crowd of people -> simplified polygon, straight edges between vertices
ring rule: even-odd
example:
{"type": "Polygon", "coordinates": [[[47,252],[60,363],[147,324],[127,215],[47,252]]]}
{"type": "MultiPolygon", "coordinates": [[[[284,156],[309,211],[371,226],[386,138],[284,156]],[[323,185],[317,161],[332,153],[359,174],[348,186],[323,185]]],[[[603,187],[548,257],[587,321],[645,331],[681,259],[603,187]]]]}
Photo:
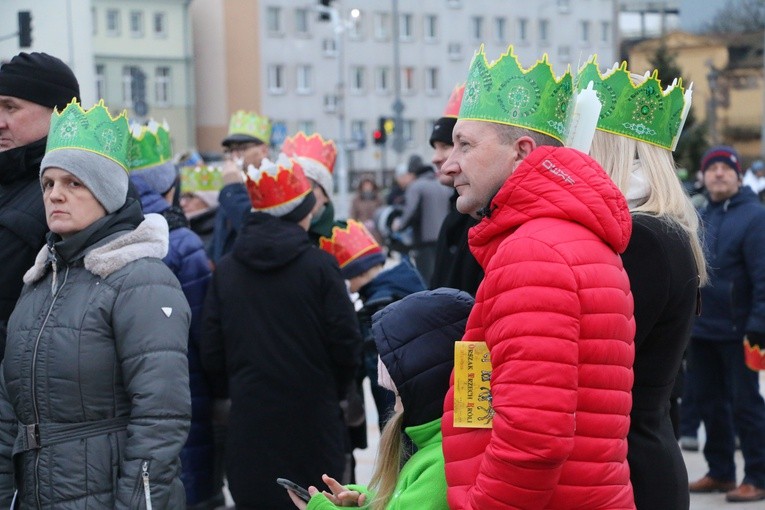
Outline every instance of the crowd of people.
{"type": "Polygon", "coordinates": [[[765,264],[765,208],[758,198],[761,161],[745,173],[740,155],[731,146],[711,146],[700,163],[700,200],[692,200],[677,177],[672,153],[682,132],[692,95],[675,82],[664,90],[657,76],[631,73],[626,64],[602,71],[594,57],[575,73],[556,74],[545,57],[526,69],[510,48],[491,64],[481,47],[432,128],[430,164],[415,154],[386,202],[374,177],[362,178],[347,219],[335,211],[333,171],[338,148],[321,134],[297,132],[272,149],[270,120],[252,110],[232,113],[220,167],[173,155],[171,126],[151,120],[140,125],[102,103],[82,105],[77,77],[60,59],[44,53],[21,53],[0,67],[0,357],[0,505],[12,508],[213,510],[224,505],[224,483],[239,510],[356,507],[379,509],[688,509],[693,492],[724,492],[726,502],[765,501],[765,403],[759,389],[759,371],[765,370],[765,264]],[[356,484],[354,450],[368,447],[362,383],[371,387],[382,433],[371,483],[356,484]],[[702,452],[710,468],[703,478],[689,482],[679,436],[693,437],[702,422],[707,435],[702,452]],[[571,121],[578,94],[594,90],[603,100],[592,126],[571,121]],[[389,238],[409,233],[407,249],[393,255],[389,238]],[[737,481],[734,454],[738,442],[744,459],[744,478],[737,481]],[[388,206],[396,209],[381,232],[379,214],[388,206]],[[574,131],[587,147],[569,147],[574,131]]]}

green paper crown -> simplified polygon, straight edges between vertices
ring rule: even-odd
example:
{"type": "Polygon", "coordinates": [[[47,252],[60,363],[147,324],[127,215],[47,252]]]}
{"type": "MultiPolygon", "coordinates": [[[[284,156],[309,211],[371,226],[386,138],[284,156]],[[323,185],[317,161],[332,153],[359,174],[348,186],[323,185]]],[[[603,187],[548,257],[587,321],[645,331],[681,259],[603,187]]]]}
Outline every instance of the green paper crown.
{"type": "Polygon", "coordinates": [[[690,108],[692,90],[683,91],[682,80],[676,80],[663,91],[656,70],[639,85],[635,84],[627,68],[627,62],[615,66],[604,74],[600,73],[596,58],[592,57],[577,73],[575,88],[582,91],[591,81],[602,104],[602,109],[596,126],[599,130],[643,141],[670,150],[675,148],[690,108]]]}
{"type": "Polygon", "coordinates": [[[180,171],[181,179],[181,190],[185,193],[194,193],[200,191],[219,191],[224,185],[220,167],[202,166],[191,166],[181,167],[180,171]]]}
{"type": "Polygon", "coordinates": [[[253,112],[239,110],[232,115],[229,126],[228,136],[239,134],[246,135],[254,137],[267,144],[270,140],[272,127],[268,118],[264,116],[260,116],[253,112]]]}
{"type": "Polygon", "coordinates": [[[132,142],[130,151],[128,164],[131,171],[155,167],[172,160],[172,149],[170,141],[169,128],[166,122],[161,125],[151,119],[147,126],[135,125],[132,134],[132,142]]]}
{"type": "Polygon", "coordinates": [[[77,149],[92,152],[113,160],[127,171],[128,155],[130,147],[131,135],[126,110],[116,117],[112,117],[102,99],[95,105],[85,112],[76,100],[68,104],[64,110],[60,112],[54,109],[47,141],[46,154],[61,149],[77,149]]]}
{"type": "Polygon", "coordinates": [[[567,109],[572,98],[572,77],[568,70],[560,79],[556,79],[546,54],[532,68],[525,70],[521,68],[512,46],[496,60],[489,65],[482,44],[471,64],[459,113],[459,119],[486,121],[521,127],[546,134],[563,142],[567,109]]]}

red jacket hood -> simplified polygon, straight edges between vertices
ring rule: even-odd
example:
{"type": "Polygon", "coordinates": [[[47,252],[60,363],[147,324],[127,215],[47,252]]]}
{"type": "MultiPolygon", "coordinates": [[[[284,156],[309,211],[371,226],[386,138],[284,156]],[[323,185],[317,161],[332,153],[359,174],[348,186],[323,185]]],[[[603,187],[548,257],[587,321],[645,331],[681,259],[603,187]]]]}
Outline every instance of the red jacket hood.
{"type": "Polygon", "coordinates": [[[520,226],[531,219],[544,217],[568,220],[581,224],[593,232],[618,253],[622,253],[626,248],[631,235],[632,223],[627,203],[621,192],[597,162],[587,155],[574,149],[563,147],[540,146],[528,155],[505,182],[492,200],[490,206],[491,214],[470,230],[469,241],[473,253],[484,268],[501,241],[520,226]]]}

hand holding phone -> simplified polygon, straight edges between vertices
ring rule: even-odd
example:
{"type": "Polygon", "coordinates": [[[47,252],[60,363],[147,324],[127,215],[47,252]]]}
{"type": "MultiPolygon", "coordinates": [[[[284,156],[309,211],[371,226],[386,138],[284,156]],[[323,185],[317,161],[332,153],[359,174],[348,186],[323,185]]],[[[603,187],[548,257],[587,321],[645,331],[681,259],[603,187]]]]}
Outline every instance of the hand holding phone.
{"type": "Polygon", "coordinates": [[[276,482],[280,485],[286,489],[295,493],[298,497],[304,501],[308,502],[311,498],[308,490],[290,480],[283,478],[277,478],[276,482]]]}

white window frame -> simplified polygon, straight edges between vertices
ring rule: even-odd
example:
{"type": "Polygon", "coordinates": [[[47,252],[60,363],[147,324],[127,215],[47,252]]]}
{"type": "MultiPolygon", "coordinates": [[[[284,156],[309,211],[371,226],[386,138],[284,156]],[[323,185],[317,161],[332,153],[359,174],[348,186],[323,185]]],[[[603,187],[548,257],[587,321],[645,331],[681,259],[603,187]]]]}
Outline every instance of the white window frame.
{"type": "Polygon", "coordinates": [[[168,34],[167,23],[167,13],[163,11],[157,11],[153,13],[152,20],[152,29],[153,33],[156,38],[167,38],[168,34]]]}
{"type": "Polygon", "coordinates": [[[143,11],[137,10],[131,10],[129,13],[129,30],[131,38],[142,38],[145,32],[144,27],[144,15],[143,11]]]}
{"type": "Polygon", "coordinates": [[[309,64],[299,64],[296,68],[296,94],[306,95],[311,93],[313,89],[313,67],[309,64]]]}
{"type": "Polygon", "coordinates": [[[333,94],[326,94],[323,98],[323,109],[325,113],[335,113],[338,108],[338,103],[339,103],[337,95],[333,94]]]}
{"type": "Polygon", "coordinates": [[[297,7],[294,12],[294,22],[295,34],[299,37],[308,37],[310,34],[309,9],[302,7],[297,7]]]}
{"type": "Polygon", "coordinates": [[[610,41],[611,37],[611,21],[603,20],[605,21],[601,21],[601,33],[600,42],[606,44],[610,41]]]}
{"type": "Polygon", "coordinates": [[[307,119],[305,120],[297,120],[297,132],[301,131],[310,136],[312,134],[316,132],[315,124],[314,120],[307,119]]]}
{"type": "Polygon", "coordinates": [[[415,87],[416,83],[416,69],[412,66],[402,66],[400,70],[401,90],[401,94],[414,94],[416,91],[415,87]]]}
{"type": "Polygon", "coordinates": [[[591,33],[590,35],[591,29],[590,31],[591,26],[589,20],[580,20],[579,27],[580,36],[579,39],[582,44],[588,44],[590,41],[591,33]]]}
{"type": "Polygon", "coordinates": [[[267,73],[268,81],[268,90],[270,94],[279,95],[286,93],[285,85],[286,75],[286,70],[284,64],[269,64],[267,73]]]}
{"type": "Polygon", "coordinates": [[[121,14],[119,9],[107,9],[105,14],[106,16],[106,35],[114,37],[115,36],[119,36],[121,33],[121,14]]]}
{"type": "Polygon", "coordinates": [[[495,40],[500,43],[505,43],[507,40],[507,18],[500,16],[495,18],[494,22],[495,36],[495,40]]]}
{"type": "Polygon", "coordinates": [[[133,83],[132,76],[133,78],[132,69],[137,66],[134,66],[127,65],[122,68],[121,80],[122,92],[122,101],[123,105],[129,108],[133,108],[133,102],[132,95],[133,97],[132,87],[133,83]]]}
{"type": "Polygon", "coordinates": [[[462,44],[459,42],[450,42],[447,46],[447,53],[450,60],[462,60],[462,44]]]}
{"type": "Polygon", "coordinates": [[[424,71],[424,90],[426,94],[432,96],[437,95],[440,87],[440,75],[438,67],[426,67],[424,71]]]}
{"type": "Polygon", "coordinates": [[[436,42],[438,39],[439,26],[438,23],[438,16],[434,14],[427,14],[423,16],[423,40],[427,42],[436,42]]]}
{"type": "Polygon", "coordinates": [[[390,93],[391,89],[391,69],[386,66],[378,66],[375,70],[375,92],[379,94],[385,94],[390,93]]]}
{"type": "Polygon", "coordinates": [[[414,144],[414,136],[416,125],[415,120],[411,119],[403,119],[402,124],[402,137],[408,145],[414,144]]]}
{"type": "Polygon", "coordinates": [[[414,24],[414,18],[413,14],[409,13],[400,13],[398,22],[399,24],[399,41],[412,41],[414,38],[413,30],[414,32],[413,22],[414,24]]]}
{"type": "Polygon", "coordinates": [[[550,23],[548,19],[544,18],[539,19],[538,25],[539,35],[539,43],[545,43],[549,42],[550,38],[550,23]]]}
{"type": "Polygon", "coordinates": [[[517,18],[517,38],[518,42],[523,44],[528,43],[529,39],[528,20],[527,18],[517,18]]]}
{"type": "Polygon", "coordinates": [[[282,8],[277,6],[267,6],[266,11],[266,24],[267,32],[272,36],[283,36],[282,8]]]}
{"type": "Polygon", "coordinates": [[[155,70],[155,104],[158,106],[169,106],[171,103],[172,81],[172,71],[170,66],[158,66],[155,70]]]}
{"type": "Polygon", "coordinates": [[[378,41],[388,41],[390,38],[391,29],[390,24],[390,14],[387,12],[382,12],[378,11],[378,12],[373,13],[373,29],[374,39],[378,41]]]}
{"type": "Polygon", "coordinates": [[[100,99],[105,97],[106,89],[106,68],[105,64],[96,64],[95,69],[95,87],[97,98],[100,99]]]}
{"type": "Polygon", "coordinates": [[[366,88],[366,69],[362,66],[351,66],[349,76],[349,92],[356,95],[360,95],[363,94],[366,88]]]}
{"type": "Polygon", "coordinates": [[[471,32],[471,36],[474,41],[483,41],[483,32],[484,16],[471,16],[470,21],[471,32]]]}
{"type": "Polygon", "coordinates": [[[351,40],[363,40],[364,36],[364,30],[363,15],[360,10],[357,17],[348,16],[348,38],[351,40]]]}
{"type": "Polygon", "coordinates": [[[326,57],[336,57],[338,53],[336,45],[334,38],[326,38],[322,40],[322,54],[326,57]]]}

